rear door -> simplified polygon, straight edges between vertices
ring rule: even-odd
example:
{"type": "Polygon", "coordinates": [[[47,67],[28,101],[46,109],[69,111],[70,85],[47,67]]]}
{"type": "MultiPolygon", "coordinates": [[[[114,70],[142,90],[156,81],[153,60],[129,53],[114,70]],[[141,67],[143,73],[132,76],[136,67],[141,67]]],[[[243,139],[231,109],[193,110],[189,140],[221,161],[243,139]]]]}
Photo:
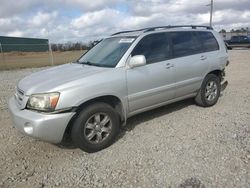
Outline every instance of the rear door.
{"type": "Polygon", "coordinates": [[[206,68],[203,77],[211,70],[215,70],[217,69],[227,61],[227,54],[224,47],[224,43],[221,47],[221,50],[220,48],[217,40],[212,32],[204,31],[197,31],[195,33],[199,41],[201,42],[203,50],[203,54],[206,58],[206,62],[209,66],[207,70],[206,68]]]}
{"type": "Polygon", "coordinates": [[[131,56],[140,55],[145,55],[147,65],[127,70],[127,81],[128,93],[129,109],[130,113],[152,107],[171,99],[174,97],[174,65],[170,59],[170,44],[167,37],[166,33],[157,33],[148,35],[141,39],[141,40],[134,49],[131,54],[131,56]]]}
{"type": "Polygon", "coordinates": [[[171,39],[172,43],[173,55],[173,59],[175,66],[176,76],[175,74],[176,88],[176,93],[175,97],[180,97],[194,93],[199,89],[204,75],[207,71],[209,69],[209,65],[206,53],[204,53],[202,48],[202,44],[196,40],[195,33],[192,31],[178,31],[174,32],[170,32],[171,39]]]}
{"type": "Polygon", "coordinates": [[[241,36],[240,41],[242,47],[249,47],[250,45],[250,39],[246,36],[241,36]]]}

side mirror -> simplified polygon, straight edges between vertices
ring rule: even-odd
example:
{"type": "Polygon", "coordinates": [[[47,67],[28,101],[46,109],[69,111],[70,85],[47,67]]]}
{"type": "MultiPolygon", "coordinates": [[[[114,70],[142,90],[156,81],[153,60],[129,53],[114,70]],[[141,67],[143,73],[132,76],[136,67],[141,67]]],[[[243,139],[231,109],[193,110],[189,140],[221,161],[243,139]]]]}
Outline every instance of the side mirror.
{"type": "Polygon", "coordinates": [[[146,65],[146,59],[144,55],[138,55],[131,57],[131,58],[129,62],[129,67],[132,68],[141,66],[146,65]]]}

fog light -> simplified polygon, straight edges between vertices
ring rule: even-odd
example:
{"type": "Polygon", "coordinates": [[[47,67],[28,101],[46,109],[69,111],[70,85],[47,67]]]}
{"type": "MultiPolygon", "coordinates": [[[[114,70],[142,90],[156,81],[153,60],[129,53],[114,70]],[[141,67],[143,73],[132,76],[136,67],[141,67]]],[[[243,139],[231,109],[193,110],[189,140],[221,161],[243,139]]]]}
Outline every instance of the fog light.
{"type": "Polygon", "coordinates": [[[33,125],[32,127],[31,123],[27,122],[24,124],[24,131],[28,134],[32,134],[33,132],[33,125]]]}

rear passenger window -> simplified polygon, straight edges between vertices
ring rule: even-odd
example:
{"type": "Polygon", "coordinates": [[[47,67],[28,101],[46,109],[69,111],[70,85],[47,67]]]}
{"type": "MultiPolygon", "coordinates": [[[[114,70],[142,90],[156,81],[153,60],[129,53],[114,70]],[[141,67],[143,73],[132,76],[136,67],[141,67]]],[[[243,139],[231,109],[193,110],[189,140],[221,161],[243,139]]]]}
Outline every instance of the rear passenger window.
{"type": "Polygon", "coordinates": [[[219,46],[216,39],[215,39],[214,35],[210,32],[204,32],[206,31],[202,32],[202,31],[200,32],[196,32],[198,39],[202,44],[204,49],[204,52],[207,52],[219,50],[219,46]]]}
{"type": "Polygon", "coordinates": [[[170,58],[170,45],[167,38],[165,33],[156,33],[158,34],[153,34],[146,36],[142,39],[141,40],[134,49],[132,53],[132,56],[139,55],[144,55],[148,64],[162,61],[166,60],[170,58]]]}
{"type": "Polygon", "coordinates": [[[192,32],[189,32],[186,31],[182,32],[171,32],[171,36],[173,49],[173,54],[174,58],[186,56],[195,54],[203,52],[202,51],[202,47],[195,39],[192,32]]]}

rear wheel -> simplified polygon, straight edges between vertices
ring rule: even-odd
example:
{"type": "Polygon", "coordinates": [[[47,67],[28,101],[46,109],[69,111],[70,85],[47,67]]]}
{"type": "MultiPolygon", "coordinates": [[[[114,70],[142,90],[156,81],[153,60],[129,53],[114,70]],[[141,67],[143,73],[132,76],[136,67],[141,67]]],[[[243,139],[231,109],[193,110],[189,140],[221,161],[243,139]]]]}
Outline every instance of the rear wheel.
{"type": "Polygon", "coordinates": [[[76,146],[83,150],[87,152],[95,152],[105,148],[112,144],[118,134],[119,130],[119,119],[117,114],[115,110],[109,105],[105,103],[95,103],[85,108],[80,112],[75,121],[71,132],[71,136],[73,141],[76,146]]]}
{"type": "Polygon", "coordinates": [[[219,98],[221,89],[220,80],[217,75],[212,74],[208,74],[203,81],[203,82],[199,91],[195,99],[196,103],[201,106],[206,107],[212,106],[217,103],[218,99],[219,98]]]}

